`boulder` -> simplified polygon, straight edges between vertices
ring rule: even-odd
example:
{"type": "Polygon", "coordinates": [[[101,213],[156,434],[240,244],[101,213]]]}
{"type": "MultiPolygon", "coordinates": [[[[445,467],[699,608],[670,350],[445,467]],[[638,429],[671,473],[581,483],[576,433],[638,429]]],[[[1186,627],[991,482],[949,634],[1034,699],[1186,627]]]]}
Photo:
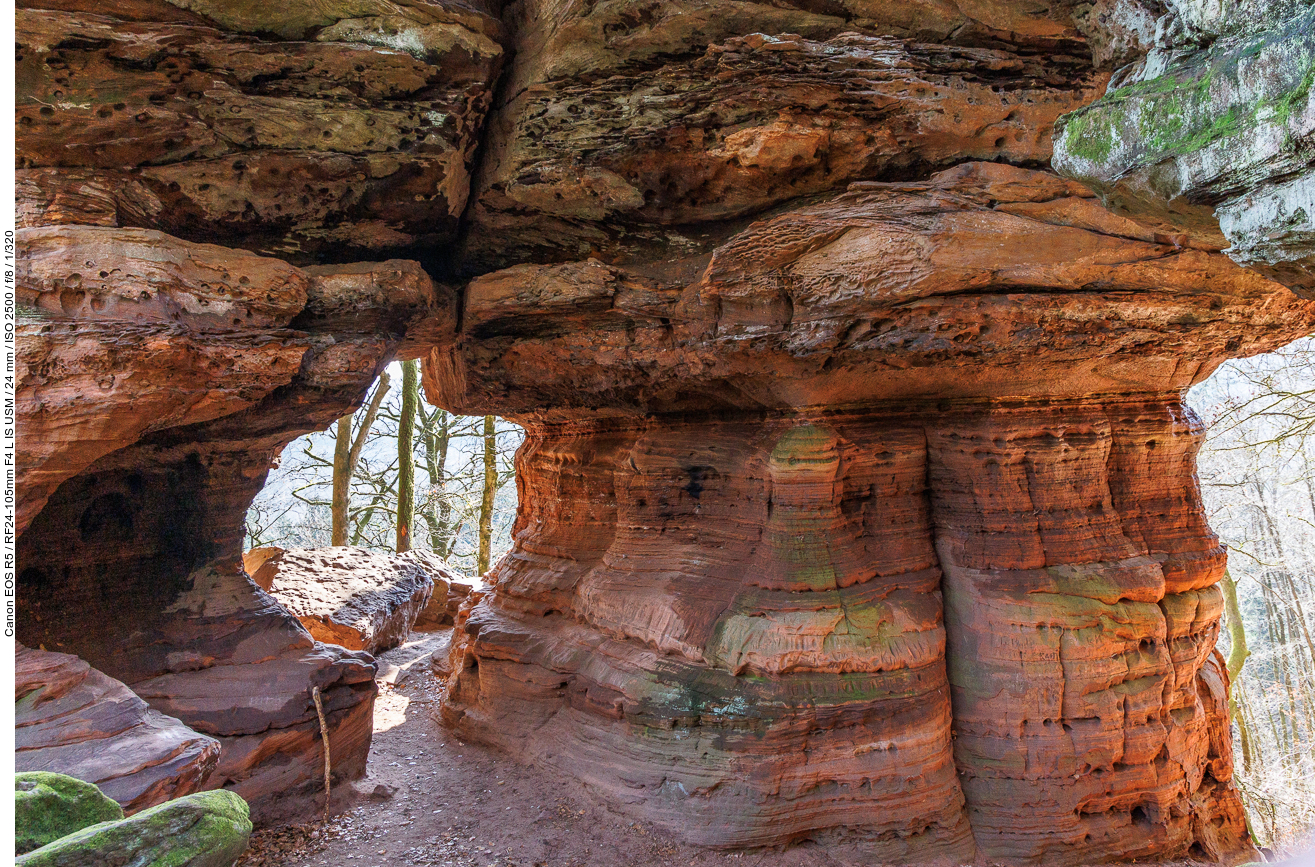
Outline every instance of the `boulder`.
{"type": "Polygon", "coordinates": [[[154,867],[232,867],[247,847],[252,827],[246,803],[236,794],[223,790],[192,794],[149,809],[129,818],[95,824],[56,840],[16,859],[17,867],[104,867],[108,865],[150,865],[154,867]]]}
{"type": "Polygon", "coordinates": [[[124,811],[117,802],[103,794],[95,785],[63,774],[37,771],[18,773],[15,778],[16,790],[15,815],[15,849],[18,854],[24,854],[89,826],[124,819],[124,811]]]}
{"type": "MultiPolygon", "coordinates": [[[[375,655],[401,644],[411,632],[412,626],[435,592],[436,583],[428,568],[410,554],[388,555],[351,547],[282,550],[266,558],[258,570],[270,583],[269,592],[319,641],[375,655]]],[[[438,585],[441,598],[446,598],[446,581],[438,585]]]]}
{"type": "Polygon", "coordinates": [[[68,775],[95,785],[130,814],[204,788],[219,761],[220,743],[155,710],[122,683],[94,669],[76,656],[35,650],[19,645],[16,654],[15,762],[17,770],[68,775]]]}

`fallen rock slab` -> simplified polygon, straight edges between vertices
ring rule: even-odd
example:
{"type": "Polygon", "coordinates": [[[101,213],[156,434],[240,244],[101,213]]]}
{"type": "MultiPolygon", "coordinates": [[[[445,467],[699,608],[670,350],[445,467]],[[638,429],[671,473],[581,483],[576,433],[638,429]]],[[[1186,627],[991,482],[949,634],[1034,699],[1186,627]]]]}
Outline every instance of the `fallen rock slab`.
{"type": "Polygon", "coordinates": [[[375,654],[402,644],[434,592],[435,580],[416,558],[406,555],[387,555],[349,547],[289,549],[265,558],[258,570],[262,580],[269,580],[269,592],[304,625],[317,641],[375,654]]]}
{"type": "Polygon", "coordinates": [[[37,650],[18,645],[16,657],[16,768],[21,772],[48,772],[77,778],[97,787],[130,814],[200,790],[216,767],[221,749],[218,741],[197,732],[176,719],[154,710],[122,683],[97,670],[75,655],[37,650]]]}
{"type": "Polygon", "coordinates": [[[246,848],[252,828],[247,805],[240,796],[224,789],[190,795],[153,808],[126,819],[92,825],[19,857],[15,863],[21,867],[98,867],[133,864],[175,867],[231,867],[246,848]]]}
{"type": "Polygon", "coordinates": [[[23,854],[95,824],[124,819],[123,808],[92,784],[66,775],[46,772],[28,772],[15,775],[15,852],[23,854]]]}
{"type": "Polygon", "coordinates": [[[413,560],[433,577],[435,585],[428,604],[422,610],[413,625],[413,631],[433,632],[448,628],[453,625],[456,612],[473,587],[470,579],[458,575],[447,568],[444,563],[431,553],[414,550],[400,556],[413,560]]]}

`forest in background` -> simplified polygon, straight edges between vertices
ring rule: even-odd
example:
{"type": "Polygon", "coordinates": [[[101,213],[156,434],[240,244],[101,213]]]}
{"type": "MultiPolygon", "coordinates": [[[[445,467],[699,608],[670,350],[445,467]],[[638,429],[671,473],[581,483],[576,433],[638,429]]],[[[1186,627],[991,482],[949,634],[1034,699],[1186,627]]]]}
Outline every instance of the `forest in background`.
{"type": "Polygon", "coordinates": [[[1229,569],[1225,582],[1225,629],[1219,645],[1230,670],[1236,773],[1256,841],[1282,855],[1315,846],[1315,413],[1315,338],[1304,339],[1276,353],[1228,363],[1189,394],[1189,401],[1208,424],[1208,435],[1197,466],[1211,526],[1229,548],[1229,569]]]}
{"type": "MultiPolygon", "coordinates": [[[[1227,364],[1189,394],[1189,402],[1210,427],[1198,466],[1211,526],[1231,551],[1225,582],[1225,630],[1219,646],[1231,673],[1236,772],[1256,841],[1280,855],[1315,845],[1315,338],[1307,338],[1279,352],[1227,364]]],[[[307,547],[347,544],[384,551],[399,550],[403,545],[432,551],[460,574],[479,576],[510,548],[516,505],[513,458],[524,436],[520,428],[499,418],[455,416],[423,402],[415,369],[394,363],[372,390],[362,408],[327,431],[309,435],[289,444],[247,516],[247,546],[307,547]],[[399,496],[412,519],[399,537],[399,496]],[[412,462],[403,461],[399,443],[411,442],[412,462]]]]}
{"type": "Polygon", "coordinates": [[[413,548],[433,552],[454,571],[468,577],[480,576],[509,549],[517,502],[513,461],[524,434],[517,425],[493,416],[457,416],[427,404],[419,390],[417,362],[391,364],[371,390],[361,408],[326,431],[303,436],[286,447],[248,513],[246,546],[315,547],[344,544],[387,552],[413,548]],[[409,525],[403,533],[410,541],[399,546],[398,503],[410,491],[409,525]],[[411,481],[408,485],[399,440],[411,441],[411,481]]]}

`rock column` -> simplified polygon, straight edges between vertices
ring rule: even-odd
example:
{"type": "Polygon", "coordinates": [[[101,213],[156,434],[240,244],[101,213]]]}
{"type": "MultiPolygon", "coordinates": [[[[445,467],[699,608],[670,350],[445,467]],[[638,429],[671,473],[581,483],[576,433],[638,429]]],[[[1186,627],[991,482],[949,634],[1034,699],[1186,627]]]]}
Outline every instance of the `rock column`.
{"type": "Polygon", "coordinates": [[[1224,551],[1206,525],[1193,468],[1202,428],[1181,395],[1229,355],[1283,342],[1315,324],[1315,306],[1211,251],[1171,245],[1102,209],[1085,190],[1044,173],[976,163],[943,172],[924,184],[872,184],[748,227],[693,264],[612,266],[596,261],[511,269],[478,279],[466,291],[462,335],[427,360],[426,384],[433,401],[470,413],[495,408],[524,422],[529,436],[518,458],[520,504],[513,550],[491,574],[491,592],[459,617],[444,718],[459,731],[583,780],[687,837],[716,846],[852,842],[878,863],[950,859],[1032,864],[1198,856],[1227,861],[1252,854],[1231,773],[1216,641],[1224,551]]]}

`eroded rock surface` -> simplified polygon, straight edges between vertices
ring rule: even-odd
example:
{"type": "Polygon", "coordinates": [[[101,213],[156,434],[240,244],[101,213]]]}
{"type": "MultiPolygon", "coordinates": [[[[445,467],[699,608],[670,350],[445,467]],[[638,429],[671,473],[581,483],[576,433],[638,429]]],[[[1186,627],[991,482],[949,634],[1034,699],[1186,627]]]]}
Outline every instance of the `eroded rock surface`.
{"type": "Polygon", "coordinates": [[[367,655],[316,643],[299,622],[247,580],[240,561],[244,514],[281,447],[301,433],[324,428],[358,403],[413,318],[444,316],[429,279],[414,263],[400,261],[307,270],[235,250],[186,242],[153,230],[63,226],[20,230],[20,300],[30,312],[19,328],[19,431],[28,449],[18,475],[25,499],[19,550],[20,637],[26,644],[74,654],[127,685],[156,709],[221,742],[220,762],[207,785],[227,787],[246,797],[258,819],[293,812],[318,790],[322,750],[311,690],[320,687],[329,719],[335,772],[347,778],[363,773],[370,737],[374,665],[367,655]]]}
{"type": "Polygon", "coordinates": [[[491,117],[484,162],[473,196],[464,268],[482,270],[528,261],[567,261],[591,256],[610,261],[706,254],[756,214],[800,197],[841,190],[853,180],[925,177],[929,170],[974,158],[1036,164],[1049,160],[1054,119],[1094,98],[1109,77],[1102,67],[1143,53],[1150,35],[1139,3],[1131,16],[1103,2],[840,3],[685,2],[569,4],[548,0],[509,4],[506,15],[517,49],[491,117]]]}
{"type": "Polygon", "coordinates": [[[468,192],[475,148],[503,53],[501,23],[475,6],[435,0],[402,3],[226,3],[144,0],[110,5],[79,0],[32,0],[17,11],[18,198],[21,225],[68,223],[155,228],[186,238],[254,249],[298,262],[385,258],[397,250],[451,242],[468,192]]]}
{"type": "Polygon", "coordinates": [[[1226,745],[1218,740],[1218,672],[1211,664],[1224,553],[1204,523],[1192,463],[1202,432],[1180,395],[1230,354],[1277,346],[1315,327],[1315,307],[1216,252],[1172,243],[1102,207],[1085,188],[1041,171],[970,163],[917,183],[869,184],[750,226],[688,269],[593,262],[517,267],[477,279],[468,287],[461,339],[425,365],[431,399],[471,413],[494,405],[526,424],[514,550],[495,571],[490,595],[459,616],[444,716],[459,732],[563,770],[702,843],[729,846],[860,838],[881,862],[977,858],[1014,863],[1097,861],[1201,854],[1224,861],[1250,852],[1226,745]]]}
{"type": "Polygon", "coordinates": [[[1204,523],[1191,465],[1201,432],[1180,394],[1227,358],[1263,351],[1315,330],[1315,310],[1279,284],[1305,291],[1309,256],[1309,4],[1156,0],[793,3],[516,0],[504,9],[437,0],[248,2],[32,0],[18,14],[20,571],[20,637],[82,658],[222,745],[214,776],[268,819],[318,790],[320,748],[311,689],[323,690],[337,773],[364,769],[375,669],[365,654],[321,643],[242,571],[242,517],[282,445],[351,411],[390,356],[423,357],[429,397],[451,411],[509,416],[526,424],[515,549],[457,612],[445,717],[459,731],[583,780],[692,839],[719,847],[855,840],[878,862],[938,858],[1028,864],[1199,856],[1228,861],[1251,852],[1231,774],[1224,674],[1213,654],[1223,553],[1204,523]],[[379,260],[405,250],[465,288],[435,285],[415,263],[379,260]],[[1100,193],[1046,171],[1058,129],[1058,165],[1100,193]]]}
{"type": "Polygon", "coordinates": [[[316,640],[376,655],[402,643],[436,591],[446,600],[446,585],[436,586],[433,576],[414,559],[406,554],[392,556],[350,547],[281,550],[264,560],[259,567],[257,583],[266,588],[288,611],[295,615],[316,640]]]}
{"type": "Polygon", "coordinates": [[[1160,23],[1163,44],[1146,59],[1123,73],[1102,99],[1062,119],[1056,135],[1056,169],[1095,188],[1109,206],[1167,232],[1177,232],[1226,250],[1233,259],[1312,298],[1315,294],[1315,129],[1315,7],[1309,1],[1220,3],[1179,0],[1160,23]]]}
{"type": "Polygon", "coordinates": [[[16,655],[16,700],[15,721],[16,769],[20,772],[40,771],[71,776],[93,784],[130,814],[204,788],[217,765],[220,743],[153,709],[121,683],[96,670],[74,655],[36,650],[19,645],[16,655]]]}

